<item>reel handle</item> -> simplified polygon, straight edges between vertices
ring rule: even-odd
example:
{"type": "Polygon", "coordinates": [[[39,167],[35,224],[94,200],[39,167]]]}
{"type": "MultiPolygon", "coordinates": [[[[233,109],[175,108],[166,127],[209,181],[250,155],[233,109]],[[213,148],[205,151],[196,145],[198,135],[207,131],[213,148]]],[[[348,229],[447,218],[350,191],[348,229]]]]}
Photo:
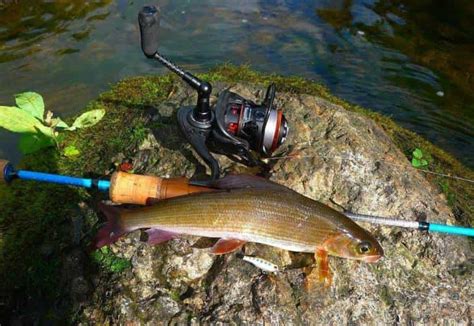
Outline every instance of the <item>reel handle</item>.
{"type": "Polygon", "coordinates": [[[140,11],[138,16],[138,20],[140,28],[141,43],[141,47],[144,54],[149,58],[153,58],[158,49],[158,35],[160,23],[160,12],[158,8],[152,5],[144,6],[140,11]]]}

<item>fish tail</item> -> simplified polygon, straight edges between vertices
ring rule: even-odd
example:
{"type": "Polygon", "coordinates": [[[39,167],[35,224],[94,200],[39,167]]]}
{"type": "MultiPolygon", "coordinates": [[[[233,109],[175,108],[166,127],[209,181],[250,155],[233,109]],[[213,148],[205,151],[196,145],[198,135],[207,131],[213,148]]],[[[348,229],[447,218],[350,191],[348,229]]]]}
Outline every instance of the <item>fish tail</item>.
{"type": "Polygon", "coordinates": [[[107,217],[107,221],[105,225],[101,228],[100,228],[91,244],[92,249],[97,249],[115,242],[121,237],[128,232],[122,225],[121,220],[121,210],[117,207],[106,205],[102,203],[99,203],[99,208],[103,214],[107,217]]]}

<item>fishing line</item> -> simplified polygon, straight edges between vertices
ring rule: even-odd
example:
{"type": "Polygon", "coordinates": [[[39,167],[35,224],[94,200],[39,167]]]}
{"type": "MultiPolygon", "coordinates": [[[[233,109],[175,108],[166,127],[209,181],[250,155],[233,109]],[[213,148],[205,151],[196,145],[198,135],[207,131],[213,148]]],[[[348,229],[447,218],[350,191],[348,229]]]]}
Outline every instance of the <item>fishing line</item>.
{"type": "MultiPolygon", "coordinates": [[[[317,154],[307,155],[301,155],[296,153],[282,156],[275,156],[263,159],[264,162],[267,163],[272,160],[289,159],[299,159],[319,157],[321,158],[332,159],[348,160],[358,164],[363,165],[352,157],[346,157],[339,155],[321,155],[317,154]]],[[[375,161],[380,161],[385,164],[397,167],[402,167],[406,168],[407,167],[413,170],[419,171],[430,174],[436,175],[442,177],[463,181],[474,184],[474,179],[471,179],[463,177],[450,175],[429,170],[416,168],[409,165],[406,165],[389,162],[384,159],[378,159],[375,161]]],[[[303,143],[299,143],[296,145],[308,144],[308,142],[303,143]]],[[[302,151],[306,149],[301,149],[296,151],[302,151]]]]}

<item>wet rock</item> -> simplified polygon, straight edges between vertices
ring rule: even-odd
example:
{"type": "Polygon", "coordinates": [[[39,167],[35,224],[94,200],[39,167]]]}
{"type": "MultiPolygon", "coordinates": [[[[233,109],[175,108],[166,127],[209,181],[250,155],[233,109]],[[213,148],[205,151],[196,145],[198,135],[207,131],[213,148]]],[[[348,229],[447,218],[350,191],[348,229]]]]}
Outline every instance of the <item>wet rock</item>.
{"type": "MultiPolygon", "coordinates": [[[[270,276],[240,259],[236,253],[215,257],[193,237],[183,237],[155,247],[149,246],[140,241],[140,232],[134,232],[111,247],[114,253],[131,261],[133,265],[128,272],[102,279],[94,290],[94,299],[83,309],[82,318],[90,322],[108,323],[235,324],[342,324],[451,323],[468,324],[472,321],[473,283],[473,256],[468,239],[375,226],[365,225],[379,240],[385,251],[385,258],[374,265],[331,257],[330,266],[334,276],[333,286],[326,289],[317,285],[310,290],[305,288],[305,267],[315,263],[311,255],[294,253],[258,244],[247,244],[244,248],[245,253],[262,257],[281,266],[285,272],[270,276]]],[[[270,179],[338,210],[346,209],[357,213],[396,217],[407,220],[430,220],[453,224],[455,219],[444,198],[424,177],[420,171],[412,168],[403,154],[376,123],[367,118],[314,96],[279,93],[276,100],[278,107],[283,107],[291,128],[287,142],[277,155],[285,157],[271,162],[270,179]]],[[[173,116],[180,105],[193,105],[196,97],[178,84],[152,120],[154,127],[138,150],[133,163],[140,172],[165,177],[183,175],[190,177],[201,163],[180,135],[173,116]]],[[[232,89],[255,101],[261,101],[263,86],[239,85],[232,85],[232,89]]],[[[221,167],[227,172],[256,172],[220,156],[221,167]]],[[[216,83],[213,88],[218,91],[228,86],[216,83]]]]}

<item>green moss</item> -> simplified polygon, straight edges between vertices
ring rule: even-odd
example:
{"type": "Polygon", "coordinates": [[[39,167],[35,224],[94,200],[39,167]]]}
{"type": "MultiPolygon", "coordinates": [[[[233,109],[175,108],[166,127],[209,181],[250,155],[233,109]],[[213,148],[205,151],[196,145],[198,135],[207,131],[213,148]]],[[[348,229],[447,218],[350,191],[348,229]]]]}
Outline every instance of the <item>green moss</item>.
{"type": "Polygon", "coordinates": [[[106,270],[113,273],[120,273],[127,269],[131,267],[131,264],[129,260],[116,256],[108,247],[104,247],[91,253],[91,256],[94,262],[96,263],[106,270]]]}
{"type": "MultiPolygon", "coordinates": [[[[61,257],[70,239],[70,221],[69,217],[73,215],[78,203],[81,199],[76,191],[67,187],[25,181],[14,183],[10,186],[0,186],[1,209],[0,214],[0,280],[0,293],[10,294],[6,299],[8,304],[16,304],[20,305],[27,299],[26,295],[16,298],[13,294],[27,293],[29,297],[43,298],[47,301],[56,299],[61,290],[61,257]]],[[[24,168],[49,172],[55,171],[55,160],[57,156],[51,149],[40,155],[26,158],[23,163],[24,168]]],[[[6,313],[0,307],[0,315],[6,313]]]]}
{"type": "MultiPolygon", "coordinates": [[[[10,306],[20,307],[26,303],[28,297],[43,298],[53,306],[62,296],[68,298],[70,293],[62,287],[62,259],[71,245],[71,216],[77,213],[79,202],[90,201],[90,193],[82,189],[24,181],[18,181],[9,186],[0,185],[0,197],[2,208],[0,212],[0,280],[0,292],[8,294],[6,306],[0,307],[0,316],[7,315],[10,306]]],[[[19,168],[37,171],[82,176],[103,176],[110,167],[113,157],[120,153],[129,156],[146,135],[145,117],[144,110],[147,106],[156,105],[167,96],[172,85],[170,76],[131,79],[119,83],[97,100],[89,104],[84,111],[101,108],[106,109],[106,115],[100,123],[90,128],[64,134],[61,146],[75,145],[80,151],[80,156],[70,158],[63,156],[54,148],[25,157],[19,168]]],[[[116,273],[130,267],[130,263],[111,254],[102,253],[94,258],[106,270],[116,273]]],[[[87,215],[83,223],[90,228],[93,223],[87,215]]],[[[84,249],[87,248],[89,237],[83,243],[84,249]]]]}
{"type": "Polygon", "coordinates": [[[169,293],[171,299],[175,301],[175,302],[179,302],[181,301],[180,297],[180,292],[177,290],[171,290],[169,293]]]}

